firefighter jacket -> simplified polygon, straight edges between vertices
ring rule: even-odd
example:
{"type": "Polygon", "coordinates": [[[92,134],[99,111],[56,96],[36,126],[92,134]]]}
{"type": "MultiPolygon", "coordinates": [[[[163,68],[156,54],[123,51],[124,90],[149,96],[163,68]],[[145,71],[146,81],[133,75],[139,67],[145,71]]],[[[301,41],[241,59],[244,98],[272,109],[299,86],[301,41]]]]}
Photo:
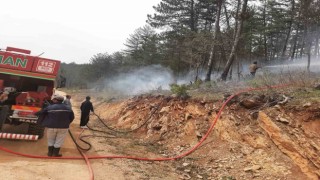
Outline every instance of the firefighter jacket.
{"type": "Polygon", "coordinates": [[[62,103],[56,103],[58,104],[54,104],[50,105],[37,113],[35,114],[40,116],[39,119],[41,119],[39,123],[43,126],[49,128],[69,128],[70,123],[73,121],[74,117],[74,113],[71,109],[71,108],[66,105],[62,103]]]}
{"type": "Polygon", "coordinates": [[[249,67],[250,73],[255,73],[258,68],[261,68],[256,65],[258,64],[251,64],[249,67]]]}
{"type": "Polygon", "coordinates": [[[87,114],[91,113],[90,112],[90,111],[93,112],[94,112],[93,106],[91,102],[88,100],[87,100],[83,102],[80,107],[82,113],[87,114]]]}

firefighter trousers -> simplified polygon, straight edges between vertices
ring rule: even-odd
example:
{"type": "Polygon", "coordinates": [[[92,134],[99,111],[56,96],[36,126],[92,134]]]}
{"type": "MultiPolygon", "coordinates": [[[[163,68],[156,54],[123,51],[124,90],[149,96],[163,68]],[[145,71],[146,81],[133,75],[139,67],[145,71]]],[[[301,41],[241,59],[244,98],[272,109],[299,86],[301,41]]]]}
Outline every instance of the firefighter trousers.
{"type": "Polygon", "coordinates": [[[47,134],[48,146],[54,146],[54,148],[60,148],[62,145],[63,144],[68,132],[68,128],[60,129],[62,128],[48,128],[47,130],[47,134]]]}

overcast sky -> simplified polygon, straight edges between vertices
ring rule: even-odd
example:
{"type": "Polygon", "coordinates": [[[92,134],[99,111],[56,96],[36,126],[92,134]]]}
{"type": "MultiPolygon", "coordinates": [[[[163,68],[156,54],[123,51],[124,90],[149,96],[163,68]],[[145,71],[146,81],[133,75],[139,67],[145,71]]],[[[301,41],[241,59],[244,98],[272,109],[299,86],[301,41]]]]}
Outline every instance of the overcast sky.
{"type": "Polygon", "coordinates": [[[3,49],[9,46],[31,50],[31,55],[38,55],[44,52],[43,57],[55,59],[68,63],[73,62],[80,63],[88,63],[90,58],[98,53],[107,53],[111,54],[117,51],[123,50],[125,48],[124,44],[129,35],[134,33],[134,30],[146,24],[147,14],[154,14],[153,7],[162,1],[160,0],[54,0],[50,1],[40,0],[6,0],[1,2],[0,17],[1,30],[0,31],[0,48],[3,49]]]}

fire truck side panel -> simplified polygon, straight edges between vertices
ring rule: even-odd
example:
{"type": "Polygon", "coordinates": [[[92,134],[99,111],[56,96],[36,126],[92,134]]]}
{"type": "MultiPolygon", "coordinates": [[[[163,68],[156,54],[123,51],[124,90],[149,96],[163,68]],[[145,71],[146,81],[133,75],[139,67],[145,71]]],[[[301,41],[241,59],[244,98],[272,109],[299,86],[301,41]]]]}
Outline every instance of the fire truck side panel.
{"type": "Polygon", "coordinates": [[[44,58],[35,57],[34,60],[34,64],[32,70],[32,72],[48,74],[53,75],[57,75],[60,65],[60,61],[52,60],[51,60],[44,58]]]}
{"type": "Polygon", "coordinates": [[[26,55],[18,54],[13,53],[5,52],[0,51],[0,67],[4,68],[13,69],[24,71],[30,71],[32,70],[33,62],[33,57],[31,56],[26,55]]]}

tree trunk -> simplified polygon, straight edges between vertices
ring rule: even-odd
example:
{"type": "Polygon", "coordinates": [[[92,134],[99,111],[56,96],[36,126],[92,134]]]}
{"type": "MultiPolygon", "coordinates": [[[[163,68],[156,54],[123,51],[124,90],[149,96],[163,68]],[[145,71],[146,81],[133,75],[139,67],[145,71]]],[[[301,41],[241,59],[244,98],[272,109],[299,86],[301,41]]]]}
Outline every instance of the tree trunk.
{"type": "Polygon", "coordinates": [[[236,12],[235,21],[235,26],[233,36],[233,40],[232,38],[233,42],[235,40],[238,27],[239,19],[239,13],[241,5],[241,0],[238,0],[237,8],[236,12]]]}
{"type": "Polygon", "coordinates": [[[307,71],[310,72],[311,56],[311,44],[307,45],[309,46],[308,48],[307,57],[308,55],[307,66],[307,71]]]}
{"type": "Polygon", "coordinates": [[[226,4],[223,4],[225,16],[227,25],[227,30],[229,31],[231,29],[230,26],[230,22],[228,13],[227,9],[226,4]]]}
{"type": "Polygon", "coordinates": [[[288,28],[288,30],[284,44],[282,51],[282,56],[281,54],[282,59],[285,59],[287,48],[288,41],[291,33],[292,24],[294,16],[295,2],[295,0],[292,0],[291,3],[292,3],[291,14],[290,20],[288,28]]]}
{"type": "MultiPolygon", "coordinates": [[[[319,39],[320,35],[318,33],[316,36],[315,45],[315,49],[314,56],[318,56],[319,54],[319,39]]],[[[319,30],[319,27],[317,27],[317,30],[319,30]]],[[[315,31],[318,32],[320,31],[315,31]]]]}
{"type": "Polygon", "coordinates": [[[287,45],[291,32],[291,30],[292,22],[289,23],[288,31],[286,35],[285,42],[284,43],[284,47],[283,48],[281,57],[283,60],[286,59],[286,53],[287,45]]]}
{"type": "Polygon", "coordinates": [[[299,31],[298,32],[299,27],[298,25],[296,32],[296,33],[293,39],[293,45],[291,57],[291,59],[292,61],[295,57],[296,50],[297,44],[298,35],[299,31]]]}
{"type": "MultiPolygon", "coordinates": [[[[226,20],[225,20],[227,24],[227,32],[230,33],[231,33],[230,20],[230,16],[228,15],[227,6],[226,8],[226,3],[223,4],[225,16],[226,20]]],[[[229,37],[227,40],[228,47],[231,47],[232,46],[232,41],[234,40],[233,38],[231,42],[231,40],[229,37]]],[[[223,43],[224,39],[223,41],[222,36],[220,36],[221,43],[222,41],[223,43]]]]}
{"type": "MultiPolygon", "coordinates": [[[[296,32],[296,33],[293,39],[293,44],[294,42],[291,56],[291,60],[294,60],[292,59],[297,58],[297,45],[299,44],[298,41],[299,33],[301,32],[300,30],[301,26],[299,21],[297,22],[296,23],[296,27],[297,25],[296,32]]],[[[301,12],[302,10],[300,6],[298,14],[298,18],[296,19],[300,19],[301,17],[301,12]]]]}
{"type": "Polygon", "coordinates": [[[288,29],[288,30],[284,44],[284,46],[282,52],[282,59],[285,59],[286,53],[287,45],[291,32],[293,22],[295,9],[295,0],[292,0],[292,4],[291,15],[289,24],[288,29]]]}
{"type": "Polygon", "coordinates": [[[199,79],[199,68],[200,66],[197,62],[196,69],[196,73],[194,82],[197,82],[199,79]]]}
{"type": "MultiPolygon", "coordinates": [[[[263,37],[264,47],[264,56],[266,62],[268,59],[268,53],[267,42],[266,29],[264,29],[263,37]]],[[[265,28],[266,26],[266,0],[265,0],[264,4],[263,13],[263,22],[265,28]]]]}
{"type": "Polygon", "coordinates": [[[243,22],[245,21],[247,5],[248,0],[244,0],[243,3],[241,11],[239,26],[238,25],[237,31],[234,42],[231,53],[229,57],[228,61],[224,69],[222,74],[221,75],[221,79],[225,81],[227,77],[229,70],[235,58],[237,52],[238,46],[240,39],[241,33],[243,26],[243,22]]]}
{"type": "Polygon", "coordinates": [[[240,63],[238,60],[237,65],[237,69],[238,77],[238,81],[242,80],[241,79],[241,76],[242,72],[240,72],[240,63]]]}
{"type": "Polygon", "coordinates": [[[217,11],[215,23],[215,28],[213,40],[212,47],[209,58],[208,65],[208,69],[206,74],[205,81],[209,81],[211,80],[211,76],[213,67],[213,61],[215,53],[216,47],[216,45],[215,45],[217,42],[220,30],[219,23],[220,19],[221,9],[223,1],[224,0],[218,0],[217,3],[218,10],[217,11]]]}
{"type": "Polygon", "coordinates": [[[232,80],[233,68],[233,66],[231,64],[229,75],[229,80],[232,80]]]}
{"type": "Polygon", "coordinates": [[[227,57],[224,46],[222,43],[221,45],[219,45],[221,52],[221,59],[224,61],[222,62],[227,62],[227,57]]]}
{"type": "Polygon", "coordinates": [[[310,11],[311,3],[312,0],[303,0],[305,1],[301,1],[302,15],[303,22],[304,28],[304,44],[306,49],[308,61],[307,64],[307,70],[309,73],[310,69],[311,55],[312,37],[312,32],[313,28],[311,18],[309,12],[310,11]]]}
{"type": "Polygon", "coordinates": [[[306,43],[307,59],[307,71],[310,72],[311,56],[311,49],[312,43],[311,36],[310,32],[311,34],[311,28],[309,28],[305,30],[308,32],[306,39],[306,43]]]}
{"type": "Polygon", "coordinates": [[[194,4],[194,0],[191,0],[191,9],[190,20],[191,30],[192,32],[196,32],[195,21],[195,15],[194,4]]]}
{"type": "Polygon", "coordinates": [[[305,43],[305,37],[304,39],[305,34],[304,32],[302,39],[301,37],[301,41],[300,54],[300,59],[303,55],[305,43]]]}

